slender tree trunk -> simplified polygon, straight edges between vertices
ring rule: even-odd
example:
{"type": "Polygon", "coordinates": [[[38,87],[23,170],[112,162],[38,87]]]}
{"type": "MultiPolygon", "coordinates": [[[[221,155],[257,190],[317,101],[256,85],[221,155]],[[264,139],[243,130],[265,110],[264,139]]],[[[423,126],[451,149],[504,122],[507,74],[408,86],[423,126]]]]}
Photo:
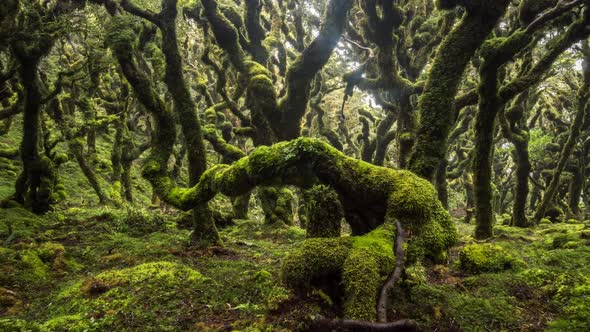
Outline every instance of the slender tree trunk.
{"type": "Polygon", "coordinates": [[[464,184],[466,195],[466,213],[465,217],[464,222],[468,224],[470,223],[473,216],[475,203],[473,184],[472,177],[469,173],[464,176],[464,184]]]}
{"type": "Polygon", "coordinates": [[[497,95],[498,87],[498,76],[497,67],[492,65],[489,67],[483,66],[479,75],[481,80],[479,90],[480,94],[479,109],[475,119],[475,141],[473,167],[473,173],[475,201],[475,212],[476,222],[475,237],[479,239],[490,238],[493,234],[493,228],[494,214],[493,216],[492,169],[493,139],[497,112],[502,107],[497,95]]]}
{"type": "Polygon", "coordinates": [[[572,215],[569,217],[574,218],[578,218],[580,212],[579,205],[581,198],[582,191],[585,180],[585,170],[586,166],[584,162],[584,158],[580,158],[579,163],[582,165],[576,168],[573,173],[573,178],[570,184],[569,189],[569,194],[568,205],[572,215]]]}
{"type": "Polygon", "coordinates": [[[516,165],[516,185],[514,191],[514,200],[512,220],[512,225],[518,227],[527,227],[530,225],[526,214],[527,200],[529,192],[529,175],[531,171],[531,167],[528,148],[528,140],[522,136],[523,140],[514,140],[513,143],[515,147],[514,153],[516,165]]]}
{"type": "Polygon", "coordinates": [[[438,193],[438,197],[442,204],[444,208],[448,210],[449,208],[448,194],[447,171],[448,162],[447,158],[442,159],[436,174],[435,183],[436,188],[438,193]]]}
{"type": "Polygon", "coordinates": [[[90,167],[87,160],[84,155],[83,145],[74,138],[69,144],[69,150],[74,156],[83,173],[94,190],[96,194],[99,199],[99,203],[103,204],[108,202],[108,199],[101,187],[97,177],[92,167],[90,167]]]}

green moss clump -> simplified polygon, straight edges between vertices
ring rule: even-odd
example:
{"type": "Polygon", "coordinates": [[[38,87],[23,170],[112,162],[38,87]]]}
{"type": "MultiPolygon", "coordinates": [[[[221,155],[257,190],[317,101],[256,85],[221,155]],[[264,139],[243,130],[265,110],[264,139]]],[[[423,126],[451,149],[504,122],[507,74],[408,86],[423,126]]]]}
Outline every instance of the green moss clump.
{"type": "Polygon", "coordinates": [[[37,215],[21,207],[15,207],[7,209],[0,209],[0,239],[9,243],[20,241],[32,241],[34,236],[41,230],[43,223],[43,219],[37,215]]]}
{"type": "Polygon", "coordinates": [[[50,262],[57,258],[57,257],[65,255],[65,249],[63,245],[59,243],[50,242],[46,242],[41,244],[38,250],[38,255],[42,261],[46,262],[50,262]]]}
{"type": "Polygon", "coordinates": [[[126,215],[117,220],[117,227],[119,231],[127,233],[132,236],[140,236],[164,231],[167,229],[167,225],[162,216],[152,213],[148,213],[147,211],[135,208],[128,208],[126,215]]]}
{"type": "Polygon", "coordinates": [[[282,223],[286,225],[293,225],[294,219],[293,209],[294,195],[288,188],[282,187],[264,187],[259,189],[258,194],[262,209],[265,215],[265,223],[268,224],[282,223]]]}
{"type": "Polygon", "coordinates": [[[414,236],[408,244],[407,255],[407,262],[412,263],[417,262],[424,258],[429,259],[436,263],[445,263],[447,260],[447,250],[457,243],[458,239],[458,234],[450,216],[447,212],[437,200],[435,209],[427,219],[428,222],[420,229],[416,231],[414,236]]]}
{"type": "Polygon", "coordinates": [[[343,281],[345,292],[345,296],[344,315],[346,318],[370,321],[374,320],[376,316],[376,301],[379,289],[383,281],[383,277],[379,273],[379,265],[376,258],[368,248],[357,248],[351,252],[345,262],[343,274],[343,281]]]}
{"type": "Polygon", "coordinates": [[[498,238],[514,240],[518,241],[533,242],[534,240],[533,236],[534,234],[530,229],[510,226],[499,225],[494,227],[495,238],[498,238]]]}
{"type": "Polygon", "coordinates": [[[475,274],[487,272],[497,272],[512,268],[515,263],[515,259],[500,246],[486,243],[487,244],[475,244],[466,246],[461,250],[459,260],[459,266],[462,271],[469,273],[475,274]]]}
{"type": "Polygon", "coordinates": [[[41,325],[44,330],[53,331],[61,331],[65,328],[69,331],[83,331],[96,330],[92,329],[93,325],[92,321],[90,319],[86,319],[80,314],[76,314],[74,315],[65,315],[59,316],[52,318],[41,325]]]}
{"type": "Polygon", "coordinates": [[[339,237],[341,232],[341,222],[344,217],[343,209],[336,192],[328,186],[322,185],[317,185],[305,191],[305,202],[307,213],[307,223],[306,228],[308,237],[339,237]]]}
{"type": "Polygon", "coordinates": [[[178,320],[184,313],[178,308],[185,302],[195,298],[207,279],[200,273],[186,266],[177,263],[167,262],[154,262],[120,270],[109,271],[101,273],[92,278],[85,279],[65,289],[56,296],[51,313],[54,318],[46,322],[45,326],[49,328],[53,326],[66,330],[88,329],[93,330],[126,330],[149,326],[154,330],[165,331],[175,330],[178,326],[178,320]],[[127,318],[133,316],[133,321],[127,318]],[[161,312],[168,313],[162,316],[161,312]]]}
{"type": "Polygon", "coordinates": [[[387,276],[394,268],[393,240],[395,236],[395,227],[390,224],[386,224],[364,236],[354,237],[353,247],[343,265],[342,280],[345,293],[344,314],[345,318],[371,321],[375,319],[376,315],[376,302],[381,285],[387,276]]]}
{"type": "Polygon", "coordinates": [[[590,241],[588,239],[587,231],[581,231],[577,232],[570,232],[563,234],[559,234],[553,238],[552,243],[552,249],[574,249],[586,245],[590,245],[590,241]]]}
{"type": "Polygon", "coordinates": [[[542,218],[539,223],[539,224],[543,224],[548,225],[552,224],[552,221],[550,219],[546,218],[542,218]]]}
{"type": "Polygon", "coordinates": [[[45,265],[34,249],[24,249],[19,251],[6,248],[0,247],[0,263],[2,271],[0,274],[0,283],[10,287],[25,287],[40,286],[49,280],[49,267],[45,265]]]}
{"type": "Polygon", "coordinates": [[[341,274],[343,265],[349,253],[352,246],[352,238],[347,237],[341,238],[314,238],[305,240],[297,247],[284,259],[282,267],[282,280],[290,287],[295,288],[308,287],[311,285],[322,285],[322,282],[334,282],[333,277],[337,277],[341,274]]]}
{"type": "Polygon", "coordinates": [[[288,286],[294,288],[299,288],[312,286],[321,287],[339,296],[343,293],[344,307],[344,317],[353,319],[374,320],[376,316],[376,302],[380,286],[393,268],[394,264],[393,241],[395,234],[395,227],[389,223],[384,225],[363,236],[332,238],[313,238],[304,240],[300,246],[291,252],[284,261],[282,268],[283,279],[288,286]],[[342,290],[334,291],[335,280],[342,280],[342,290]]]}
{"type": "Polygon", "coordinates": [[[62,244],[53,242],[44,242],[37,246],[33,244],[16,249],[0,247],[0,284],[16,289],[35,289],[43,287],[52,280],[55,276],[59,276],[69,272],[78,270],[81,266],[70,257],[67,257],[65,248],[62,244]]]}

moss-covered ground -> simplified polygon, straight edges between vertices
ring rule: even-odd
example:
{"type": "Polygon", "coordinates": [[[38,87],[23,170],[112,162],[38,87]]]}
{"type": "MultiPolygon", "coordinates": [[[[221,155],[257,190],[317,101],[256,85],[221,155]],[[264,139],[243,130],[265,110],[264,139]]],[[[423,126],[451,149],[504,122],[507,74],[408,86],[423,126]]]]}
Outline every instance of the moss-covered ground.
{"type": "MultiPolygon", "coordinates": [[[[0,209],[0,331],[110,331],[119,330],[178,331],[183,330],[206,331],[284,331],[304,329],[308,321],[320,315],[333,316],[340,311],[324,290],[310,290],[307,294],[289,290],[281,282],[280,265],[292,247],[305,238],[304,231],[295,226],[265,225],[260,221],[242,220],[220,231],[225,247],[197,251],[188,247],[188,231],[177,226],[178,217],[155,210],[115,209],[100,207],[85,209],[74,207],[61,210],[39,217],[20,208],[0,209]]],[[[590,224],[578,223],[544,224],[529,231],[498,225],[495,238],[485,243],[477,243],[471,236],[473,226],[457,223],[462,243],[451,251],[449,265],[435,265],[408,269],[408,279],[392,294],[393,316],[415,318],[424,330],[489,331],[587,331],[590,325],[590,224]]]]}

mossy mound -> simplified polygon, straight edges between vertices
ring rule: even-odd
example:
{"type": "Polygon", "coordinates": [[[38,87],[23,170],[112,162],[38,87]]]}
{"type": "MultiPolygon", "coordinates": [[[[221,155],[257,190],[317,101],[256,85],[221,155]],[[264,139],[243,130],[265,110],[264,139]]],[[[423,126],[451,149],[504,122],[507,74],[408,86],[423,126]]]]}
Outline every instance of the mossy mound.
{"type": "Polygon", "coordinates": [[[395,227],[390,224],[386,224],[366,235],[354,237],[353,246],[343,266],[342,279],[345,292],[344,316],[348,318],[371,321],[375,319],[376,315],[376,301],[380,287],[394,267],[393,239],[395,238],[395,227]]]}
{"type": "Polygon", "coordinates": [[[165,231],[169,227],[161,215],[154,213],[148,213],[147,211],[135,208],[128,208],[127,213],[120,218],[116,219],[116,226],[119,231],[130,234],[132,236],[139,236],[165,231]]]}
{"type": "Polygon", "coordinates": [[[0,318],[0,331],[11,332],[44,332],[48,329],[44,329],[39,325],[35,323],[20,319],[8,318],[0,318]]]}
{"type": "Polygon", "coordinates": [[[544,217],[548,219],[553,223],[555,223],[562,222],[565,217],[565,215],[564,210],[557,206],[553,206],[553,207],[548,208],[544,215],[544,217]]]}
{"type": "Polygon", "coordinates": [[[0,211],[0,240],[5,243],[13,243],[20,240],[32,240],[33,237],[39,234],[39,232],[42,228],[43,223],[43,219],[31,212],[21,207],[12,207],[14,208],[2,209],[0,211]]]}
{"type": "Polygon", "coordinates": [[[499,225],[494,227],[494,233],[496,238],[498,238],[517,241],[532,242],[534,233],[529,229],[517,227],[507,226],[501,226],[499,225]]]}
{"type": "Polygon", "coordinates": [[[170,262],[155,262],[142,264],[131,268],[104,272],[92,277],[78,282],[59,293],[52,305],[51,312],[52,317],[42,325],[50,330],[90,330],[94,331],[117,330],[131,330],[148,327],[153,330],[164,331],[170,331],[182,329],[181,325],[185,313],[180,309],[185,302],[197,297],[207,279],[200,273],[184,265],[170,262]]]}
{"type": "Polygon", "coordinates": [[[576,232],[570,232],[563,234],[559,234],[553,238],[552,243],[552,248],[555,249],[561,248],[566,249],[574,249],[586,245],[590,245],[590,237],[588,231],[578,231],[576,232]]]}
{"type": "Polygon", "coordinates": [[[51,242],[44,242],[39,245],[33,244],[19,244],[18,248],[14,248],[0,247],[0,283],[5,286],[16,289],[40,288],[56,276],[61,276],[69,272],[77,271],[80,267],[74,260],[66,255],[66,250],[62,244],[51,242]]]}
{"type": "Polygon", "coordinates": [[[486,243],[484,244],[474,244],[466,246],[460,251],[459,264],[461,270],[467,273],[475,274],[487,272],[499,272],[514,267],[515,262],[515,258],[513,257],[501,247],[493,244],[486,243]]]}
{"type": "Polygon", "coordinates": [[[458,234],[454,224],[450,216],[442,207],[438,202],[437,206],[425,223],[422,228],[416,230],[412,238],[408,243],[407,258],[407,263],[415,263],[425,258],[437,263],[445,263],[447,260],[447,253],[448,249],[455,245],[458,240],[458,234]]]}
{"type": "Polygon", "coordinates": [[[399,317],[411,317],[420,323],[421,331],[439,330],[444,331],[483,331],[487,330],[498,331],[511,331],[518,330],[519,323],[522,319],[522,313],[514,304],[510,296],[499,294],[492,296],[482,296],[472,292],[460,292],[454,287],[447,285],[439,285],[419,284],[402,292],[392,300],[394,309],[399,317]]]}
{"type": "Polygon", "coordinates": [[[340,238],[326,238],[328,239],[317,238],[307,239],[295,248],[283,262],[282,269],[282,278],[287,285],[294,288],[308,287],[312,285],[321,285],[323,281],[329,281],[341,274],[343,265],[349,253],[352,246],[352,238],[348,237],[340,238]]]}
{"type": "Polygon", "coordinates": [[[344,316],[351,319],[374,320],[376,316],[376,301],[379,289],[386,277],[393,268],[394,263],[393,242],[395,235],[395,225],[385,224],[375,230],[365,235],[361,236],[334,238],[312,238],[304,241],[285,258],[282,268],[282,278],[289,287],[296,288],[306,288],[311,286],[326,289],[332,296],[342,296],[342,299],[334,299],[338,302],[343,299],[344,316]],[[334,285],[340,284],[339,279],[342,286],[335,290],[334,285]]]}

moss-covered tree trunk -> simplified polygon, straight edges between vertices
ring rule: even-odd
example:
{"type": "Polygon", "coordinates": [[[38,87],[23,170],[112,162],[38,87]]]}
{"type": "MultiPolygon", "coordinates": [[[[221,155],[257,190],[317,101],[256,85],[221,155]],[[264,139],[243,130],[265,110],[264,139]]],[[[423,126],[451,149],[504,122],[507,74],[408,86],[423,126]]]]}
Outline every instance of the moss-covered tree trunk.
{"type": "MultiPolygon", "coordinates": [[[[456,118],[454,104],[454,100],[465,69],[476,51],[483,43],[504,13],[510,1],[506,0],[499,0],[492,3],[484,1],[474,1],[466,4],[466,12],[461,20],[440,45],[433,62],[424,91],[420,98],[418,108],[420,122],[408,169],[433,182],[436,171],[447,151],[447,138],[456,118]]],[[[459,1],[443,1],[444,9],[452,9],[459,1]]]]}
{"type": "Polygon", "coordinates": [[[435,186],[437,190],[439,199],[444,207],[447,209],[449,208],[449,195],[448,191],[447,172],[448,161],[446,157],[441,160],[441,164],[439,166],[436,173],[435,182],[435,186]]]}
{"type": "Polygon", "coordinates": [[[514,189],[514,198],[512,220],[512,225],[518,227],[528,227],[530,224],[526,215],[527,202],[529,191],[529,177],[532,167],[530,162],[528,146],[528,137],[521,137],[521,139],[512,141],[515,147],[514,153],[516,165],[516,170],[515,174],[516,178],[516,185],[514,189]]]}
{"type": "Polygon", "coordinates": [[[88,162],[84,154],[84,147],[83,142],[75,138],[70,140],[68,144],[69,150],[74,156],[80,168],[90,184],[97,196],[100,204],[106,204],[109,200],[105,194],[101,186],[94,170],[88,162]]]}
{"type": "Polygon", "coordinates": [[[568,198],[568,205],[571,212],[571,218],[580,218],[580,204],[584,183],[586,179],[585,174],[586,165],[584,156],[578,160],[579,165],[575,169],[573,172],[573,178],[571,182],[570,182],[568,198]]]}
{"type": "MultiPolygon", "coordinates": [[[[229,19],[220,8],[219,3],[213,0],[202,0],[203,13],[209,23],[218,45],[222,48],[233,66],[242,77],[246,96],[246,106],[250,109],[253,126],[256,128],[253,139],[255,146],[269,145],[278,141],[293,139],[300,136],[302,118],[305,114],[310,97],[311,84],[317,73],[325,66],[344,31],[347,15],[353,4],[353,0],[331,0],[327,2],[324,19],[314,40],[306,47],[302,51],[291,64],[286,72],[285,95],[279,100],[271,72],[266,67],[267,51],[261,46],[261,40],[265,37],[261,27],[260,1],[252,0],[246,1],[246,31],[250,39],[250,47],[245,49],[240,41],[239,27],[229,19]],[[248,57],[249,52],[253,58],[248,57]]],[[[287,216],[282,209],[283,203],[270,201],[271,197],[283,200],[290,196],[284,189],[267,188],[259,191],[259,196],[268,220],[276,220],[276,216],[287,216]],[[277,211],[267,210],[279,207],[277,211]]],[[[283,222],[292,223],[291,217],[283,222]]]]}
{"type": "Polygon", "coordinates": [[[20,64],[20,76],[24,91],[23,137],[20,148],[20,153],[23,165],[23,170],[16,181],[14,198],[19,202],[23,203],[35,213],[44,213],[50,210],[52,201],[53,187],[56,175],[52,161],[48,158],[41,155],[39,150],[41,145],[40,129],[42,98],[39,81],[38,68],[40,60],[48,53],[54,43],[51,39],[42,38],[30,45],[23,45],[21,41],[12,47],[20,64]]]}
{"type": "Polygon", "coordinates": [[[552,41],[548,50],[538,62],[530,68],[524,67],[522,72],[512,81],[504,85],[500,90],[498,81],[500,68],[512,60],[517,53],[532,46],[534,34],[554,18],[558,17],[571,8],[570,4],[562,6],[558,5],[551,10],[545,12],[524,28],[517,30],[507,37],[491,39],[484,44],[481,53],[484,59],[480,67],[480,81],[478,89],[479,97],[479,110],[476,116],[475,131],[476,137],[475,142],[474,177],[476,212],[476,224],[475,237],[481,239],[491,237],[493,232],[494,211],[492,201],[492,170],[493,138],[497,114],[504,108],[507,102],[541,81],[545,73],[561,53],[575,42],[588,35],[587,24],[588,17],[585,16],[573,22],[564,34],[552,41]]]}
{"type": "Polygon", "coordinates": [[[494,63],[489,66],[483,65],[480,74],[480,96],[479,109],[475,119],[475,141],[473,165],[473,175],[476,225],[475,236],[480,239],[492,236],[494,216],[492,200],[493,200],[492,187],[492,167],[493,141],[496,118],[498,112],[502,106],[497,95],[498,85],[498,68],[494,63]]]}
{"type": "MultiPolygon", "coordinates": [[[[178,15],[177,6],[178,0],[163,0],[161,14],[162,20],[159,26],[162,33],[162,48],[166,61],[165,82],[173,99],[175,111],[178,115],[186,145],[189,164],[189,185],[195,185],[207,167],[206,153],[200,121],[196,112],[196,106],[185,82],[182,67],[182,59],[179,52],[176,28],[176,20],[178,15]]],[[[195,208],[194,215],[195,223],[192,235],[193,243],[206,244],[216,244],[221,242],[213,219],[207,204],[195,208]]]]}
{"type": "Polygon", "coordinates": [[[340,237],[341,229],[341,222],[344,217],[343,209],[337,194],[332,188],[324,185],[316,185],[304,192],[307,215],[306,234],[308,238],[321,237],[340,237]]]}
{"type": "Polygon", "coordinates": [[[464,177],[464,186],[466,194],[466,200],[465,215],[464,222],[470,224],[473,217],[475,204],[474,191],[472,177],[471,173],[467,173],[464,177]]]}

